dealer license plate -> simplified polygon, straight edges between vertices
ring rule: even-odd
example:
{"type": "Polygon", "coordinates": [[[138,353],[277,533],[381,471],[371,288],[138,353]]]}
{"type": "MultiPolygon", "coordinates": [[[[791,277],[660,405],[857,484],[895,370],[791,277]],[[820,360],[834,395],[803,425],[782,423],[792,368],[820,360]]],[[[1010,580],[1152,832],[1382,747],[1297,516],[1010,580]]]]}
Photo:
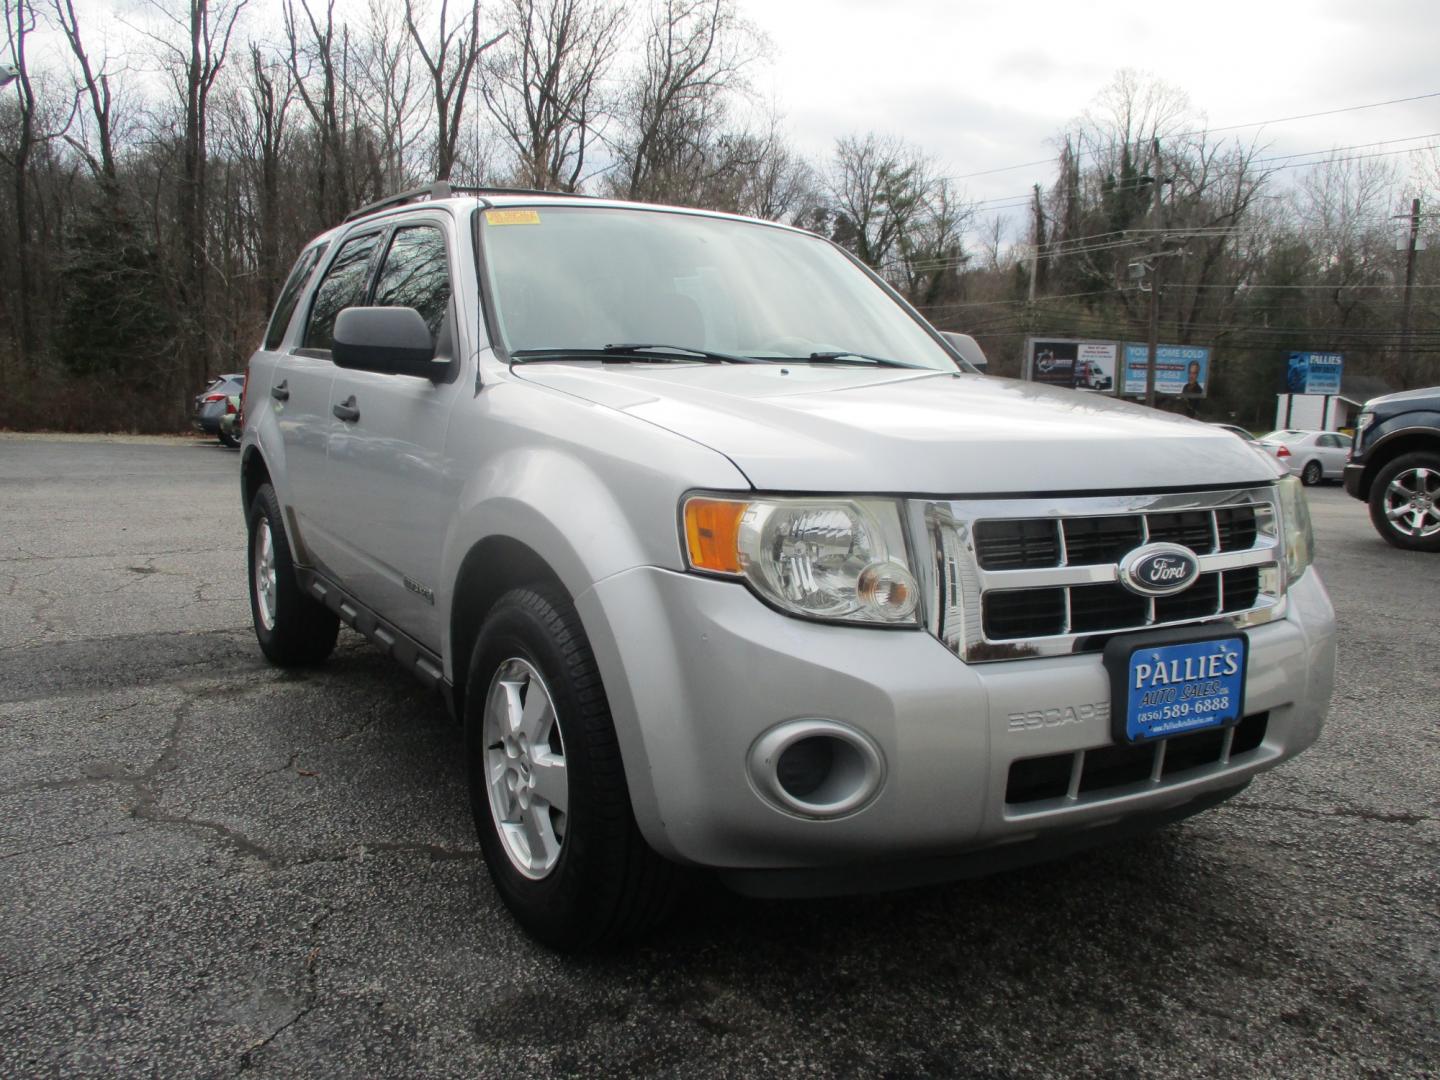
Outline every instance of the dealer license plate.
{"type": "Polygon", "coordinates": [[[1106,647],[1105,660],[1112,682],[1112,730],[1117,742],[1141,742],[1236,724],[1242,716],[1249,639],[1242,633],[1231,631],[1198,635],[1194,630],[1180,630],[1114,639],[1106,647]]]}

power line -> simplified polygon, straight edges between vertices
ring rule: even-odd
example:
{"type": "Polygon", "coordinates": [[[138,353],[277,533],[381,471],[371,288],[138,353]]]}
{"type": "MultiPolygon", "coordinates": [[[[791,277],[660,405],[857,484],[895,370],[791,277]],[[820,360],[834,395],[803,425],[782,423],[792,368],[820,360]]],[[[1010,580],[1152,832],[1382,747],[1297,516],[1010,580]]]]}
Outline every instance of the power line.
{"type": "MultiPolygon", "coordinates": [[[[1411,147],[1369,155],[1358,155],[1354,157],[1335,158],[1328,156],[1347,151],[1440,137],[1440,132],[1352,145],[1326,148],[1251,160],[1247,165],[1262,165],[1274,162],[1291,162],[1277,166],[1269,171],[1323,164],[1332,161],[1356,160],[1365,157],[1413,153],[1435,148],[1434,145],[1411,147]],[[1293,161],[1298,158],[1314,158],[1314,161],[1293,161]]],[[[969,204],[972,209],[994,212],[1030,205],[1034,191],[994,197],[969,204]]],[[[1115,184],[1106,190],[1108,195],[1148,187],[1153,180],[1146,176],[1115,184]]],[[[1052,164],[1052,160],[1030,163],[1037,165],[1052,164]]],[[[961,179],[956,176],[940,179],[961,179]]]]}
{"type": "MultiPolygon", "coordinates": [[[[1166,136],[1166,138],[1183,138],[1206,134],[1292,122],[1440,97],[1440,91],[1418,95],[1344,107],[1317,112],[1232,125],[1208,128],[1166,136]]],[[[1052,163],[1055,159],[1051,158],[940,178],[951,180],[961,180],[1029,168],[1052,163]]],[[[1078,156],[1092,156],[1097,151],[1082,151],[1078,156]]]]}

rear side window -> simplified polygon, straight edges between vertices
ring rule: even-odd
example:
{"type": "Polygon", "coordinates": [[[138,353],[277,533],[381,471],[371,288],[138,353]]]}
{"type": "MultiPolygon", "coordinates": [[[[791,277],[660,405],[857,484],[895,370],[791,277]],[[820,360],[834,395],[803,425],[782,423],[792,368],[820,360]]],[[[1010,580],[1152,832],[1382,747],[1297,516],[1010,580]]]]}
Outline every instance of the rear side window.
{"type": "Polygon", "coordinates": [[[303,252],[292,270],[283,287],[264,339],[264,349],[273,351],[280,345],[299,299],[324,249],[322,245],[303,252]]]}
{"type": "Polygon", "coordinates": [[[415,226],[396,229],[378,277],[373,302],[375,306],[412,307],[418,311],[431,331],[432,338],[438,338],[450,301],[451,287],[444,235],[440,229],[432,226],[415,226]]]}
{"type": "Polygon", "coordinates": [[[373,233],[349,239],[340,249],[316,291],[302,345],[307,348],[328,350],[332,347],[334,323],[340,311],[363,303],[371,258],[381,235],[373,233]]]}

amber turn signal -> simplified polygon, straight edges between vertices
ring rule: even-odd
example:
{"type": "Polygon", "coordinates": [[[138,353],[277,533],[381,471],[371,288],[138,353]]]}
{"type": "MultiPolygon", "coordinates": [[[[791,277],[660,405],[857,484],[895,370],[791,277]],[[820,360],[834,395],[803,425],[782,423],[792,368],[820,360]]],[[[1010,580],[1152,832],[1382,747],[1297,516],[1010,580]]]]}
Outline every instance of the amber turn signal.
{"type": "Polygon", "coordinates": [[[748,507],[746,502],[696,497],[686,501],[684,509],[685,530],[690,565],[695,569],[719,573],[739,575],[742,571],[738,550],[738,532],[741,520],[748,507]]]}

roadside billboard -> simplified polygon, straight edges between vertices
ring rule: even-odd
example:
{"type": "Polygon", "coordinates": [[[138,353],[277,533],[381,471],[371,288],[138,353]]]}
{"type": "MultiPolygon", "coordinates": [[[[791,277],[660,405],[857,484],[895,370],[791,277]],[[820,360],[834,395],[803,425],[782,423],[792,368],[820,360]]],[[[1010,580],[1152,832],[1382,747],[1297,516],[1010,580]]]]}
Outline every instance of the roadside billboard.
{"type": "Polygon", "coordinates": [[[1115,393],[1117,345],[1111,342],[1071,339],[1033,338],[1027,340],[1025,358],[1025,378],[1044,384],[1097,392],[1115,393]]]}
{"type": "Polygon", "coordinates": [[[1288,357],[1287,376],[1287,388],[1290,393],[1324,395],[1340,394],[1343,365],[1343,354],[1331,352],[1291,352],[1288,357]]]}
{"type": "MultiPolygon", "coordinates": [[[[1211,348],[1203,346],[1161,345],[1157,347],[1155,388],[1158,396],[1205,397],[1208,393],[1211,348]]],[[[1124,347],[1125,373],[1123,394],[1131,396],[1144,396],[1146,392],[1148,357],[1148,345],[1143,343],[1126,343],[1124,347]]]]}

